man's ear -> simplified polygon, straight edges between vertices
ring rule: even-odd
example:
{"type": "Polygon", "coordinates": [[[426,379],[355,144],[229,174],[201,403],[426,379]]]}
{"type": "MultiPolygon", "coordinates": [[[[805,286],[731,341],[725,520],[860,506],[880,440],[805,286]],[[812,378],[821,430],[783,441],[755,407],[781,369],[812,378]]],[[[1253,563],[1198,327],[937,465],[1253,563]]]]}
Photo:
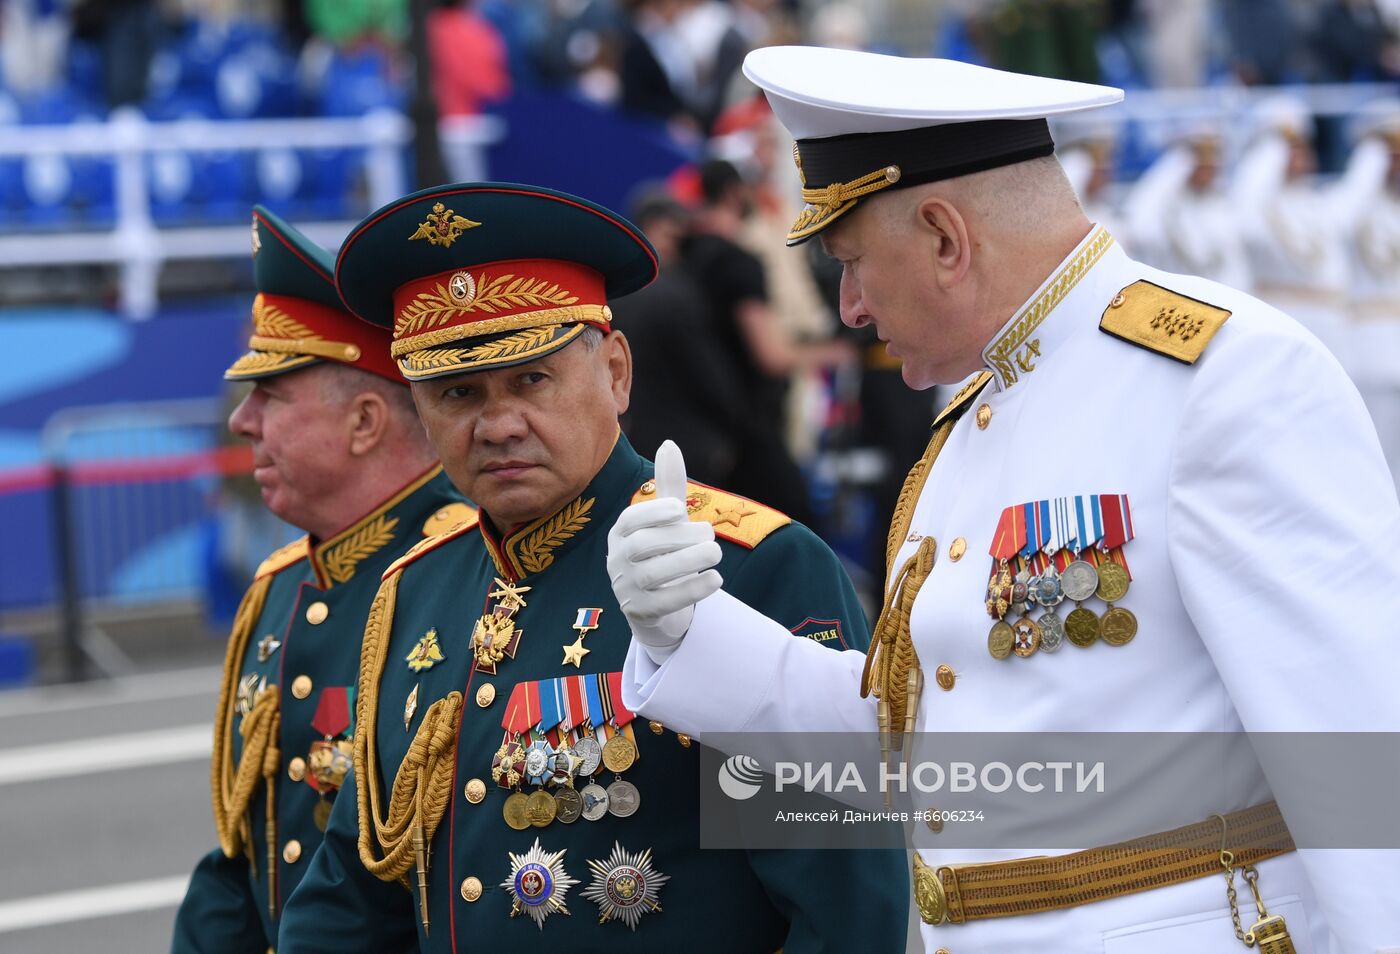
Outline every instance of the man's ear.
{"type": "Polygon", "coordinates": [[[349,428],[349,448],[352,456],[360,457],[367,455],[382,443],[389,425],[390,409],[384,397],[371,389],[356,395],[349,404],[348,412],[349,428]]]}
{"type": "Polygon", "coordinates": [[[971,266],[971,244],[966,221],[956,207],[947,198],[937,195],[930,195],[920,202],[916,211],[918,230],[928,240],[932,253],[932,262],[939,285],[946,291],[957,285],[964,278],[971,266]]]}
{"type": "Polygon", "coordinates": [[[628,341],[622,332],[614,330],[607,335],[600,347],[605,353],[611,392],[618,415],[625,413],[630,404],[630,392],[632,381],[632,358],[628,341]]]}

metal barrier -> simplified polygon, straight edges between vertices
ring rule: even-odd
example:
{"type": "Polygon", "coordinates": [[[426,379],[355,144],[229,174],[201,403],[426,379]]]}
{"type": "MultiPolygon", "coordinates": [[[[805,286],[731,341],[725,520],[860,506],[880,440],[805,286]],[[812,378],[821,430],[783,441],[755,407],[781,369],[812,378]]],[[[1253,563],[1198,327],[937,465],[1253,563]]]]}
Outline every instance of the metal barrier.
{"type": "Polygon", "coordinates": [[[247,445],[221,446],[227,410],[217,401],[183,401],[66,409],[50,419],[43,433],[52,517],[60,631],[68,679],[76,679],[120,665],[120,656],[103,636],[98,620],[116,611],[124,615],[177,601],[206,605],[216,584],[210,577],[218,568],[228,567],[228,575],[244,582],[262,557],[298,534],[267,513],[255,496],[241,507],[227,496],[228,479],[251,472],[251,452],[247,445]]]}
{"type": "MultiPolygon", "coordinates": [[[[257,152],[270,149],[364,149],[367,209],[387,203],[405,192],[402,149],[412,141],[412,127],[406,117],[394,111],[374,111],[361,117],[223,121],[187,120],[153,123],[131,108],[116,111],[109,121],[65,125],[13,127],[0,140],[0,157],[110,157],[114,165],[115,227],[109,230],[46,232],[39,241],[33,234],[0,234],[0,260],[6,267],[63,264],[116,264],[120,272],[120,309],[131,318],[146,318],[156,311],[159,270],[164,261],[246,256],[249,248],[248,226],[158,227],[153,217],[147,163],[153,157],[175,153],[257,152]]],[[[445,122],[441,139],[460,167],[485,170],[484,148],[502,137],[503,124],[490,116],[445,122]]],[[[334,248],[354,224],[354,220],[296,223],[315,241],[334,248]]]]}

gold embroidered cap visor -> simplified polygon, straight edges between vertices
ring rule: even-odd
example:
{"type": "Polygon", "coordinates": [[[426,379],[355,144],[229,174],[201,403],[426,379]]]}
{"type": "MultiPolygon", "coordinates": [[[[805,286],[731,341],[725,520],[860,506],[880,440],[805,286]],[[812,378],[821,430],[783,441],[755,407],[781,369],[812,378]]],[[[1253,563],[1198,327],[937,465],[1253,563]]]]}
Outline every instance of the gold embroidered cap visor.
{"type": "Polygon", "coordinates": [[[797,245],[815,235],[855,207],[861,199],[881,191],[948,179],[1050,155],[1054,148],[1046,117],[1120,102],[1121,89],[1011,73],[948,60],[904,58],[856,51],[790,46],[751,51],[744,61],[744,75],[764,91],[775,114],[796,139],[795,157],[802,179],[805,206],[788,233],[788,245],[797,245]]]}
{"type": "Polygon", "coordinates": [[[400,384],[406,383],[386,350],[390,340],[387,331],[361,322],[343,308],[334,284],[331,255],[262,206],[254,208],[252,227],[254,273],[258,291],[251,312],[253,330],[248,343],[250,350],[231,365],[223,375],[230,380],[251,380],[281,374],[323,361],[332,361],[372,373],[400,384]]]}
{"type": "Polygon", "coordinates": [[[424,190],[378,210],[357,226],[343,244],[336,266],[337,286],[345,306],[368,322],[392,330],[390,354],[409,381],[506,367],[534,360],[568,345],[590,325],[608,331],[612,315],[607,301],[646,286],[657,273],[656,253],[638,228],[612,211],[582,198],[533,186],[508,183],[461,183],[424,190]]]}

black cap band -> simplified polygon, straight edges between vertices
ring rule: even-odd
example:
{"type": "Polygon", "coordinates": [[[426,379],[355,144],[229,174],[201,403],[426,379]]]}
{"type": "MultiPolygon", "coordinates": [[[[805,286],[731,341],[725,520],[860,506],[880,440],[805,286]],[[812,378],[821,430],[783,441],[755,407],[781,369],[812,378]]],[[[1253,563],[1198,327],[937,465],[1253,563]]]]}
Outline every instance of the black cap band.
{"type": "Polygon", "coordinates": [[[825,138],[800,140],[797,145],[806,189],[822,189],[834,183],[849,183],[884,167],[898,166],[899,176],[896,188],[958,177],[1053,154],[1054,146],[1047,121],[1043,118],[1024,120],[986,120],[938,125],[883,133],[859,133],[825,138]]]}

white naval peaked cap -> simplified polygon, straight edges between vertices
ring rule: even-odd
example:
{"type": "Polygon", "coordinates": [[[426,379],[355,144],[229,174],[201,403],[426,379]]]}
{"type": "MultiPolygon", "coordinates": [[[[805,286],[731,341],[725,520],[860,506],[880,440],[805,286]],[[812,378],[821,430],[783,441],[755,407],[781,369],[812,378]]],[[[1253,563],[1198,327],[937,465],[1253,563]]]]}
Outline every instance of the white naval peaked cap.
{"type": "Polygon", "coordinates": [[[1051,154],[1053,148],[1046,117],[1120,103],[1124,92],[1115,88],[1014,73],[949,60],[908,58],[848,50],[789,46],[762,48],[747,54],[743,73],[765,92],[775,114],[797,140],[796,158],[804,179],[803,198],[808,204],[788,234],[788,244],[795,245],[811,237],[870,194],[892,186],[904,187],[968,174],[1051,154]]]}

